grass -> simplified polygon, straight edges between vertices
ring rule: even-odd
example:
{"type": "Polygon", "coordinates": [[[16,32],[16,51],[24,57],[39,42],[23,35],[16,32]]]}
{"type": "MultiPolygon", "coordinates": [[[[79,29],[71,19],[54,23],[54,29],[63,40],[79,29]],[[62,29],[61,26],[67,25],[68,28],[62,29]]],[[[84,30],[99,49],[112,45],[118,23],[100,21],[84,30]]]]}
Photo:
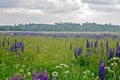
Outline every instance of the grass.
{"type": "MultiPolygon", "coordinates": [[[[41,68],[46,71],[49,77],[49,80],[52,80],[52,72],[57,71],[59,75],[57,78],[59,80],[94,80],[98,75],[99,77],[99,60],[100,60],[102,55],[101,54],[100,43],[103,42],[104,48],[105,49],[105,41],[108,39],[109,41],[109,47],[113,47],[116,48],[116,42],[120,40],[118,39],[111,39],[111,38],[99,39],[99,43],[97,49],[97,53],[95,54],[92,50],[91,52],[91,56],[89,57],[85,57],[86,51],[85,45],[86,41],[86,38],[77,38],[69,37],[65,38],[61,37],[56,38],[50,37],[31,36],[15,36],[17,37],[11,36],[7,36],[8,39],[9,37],[10,42],[10,46],[11,46],[15,39],[19,42],[23,42],[25,46],[24,52],[20,54],[20,57],[18,58],[15,57],[15,53],[13,52],[14,53],[10,52],[9,54],[8,47],[5,41],[5,48],[0,47],[0,80],[4,80],[8,78],[13,76],[14,74],[18,75],[21,74],[24,76],[25,80],[30,80],[31,78],[31,76],[30,76],[34,70],[36,70],[38,73],[40,69],[41,68]],[[74,56],[74,48],[78,48],[79,47],[82,46],[83,50],[81,55],[76,59],[74,56]],[[95,73],[93,77],[89,76],[85,78],[83,72],[89,70],[90,70],[91,73],[95,73]],[[61,68],[56,68],[57,65],[61,65],[59,64],[65,64],[69,66],[68,68],[63,67],[61,68]],[[41,47],[40,48],[40,52],[38,54],[37,50],[37,46],[41,47]],[[70,43],[72,44],[72,50],[69,49],[70,43]],[[68,71],[70,72],[66,74],[63,72],[68,71]],[[31,73],[29,76],[28,73],[29,72],[31,73]]],[[[106,66],[108,65],[108,61],[107,52],[105,51],[104,54],[104,65],[106,66]]],[[[89,38],[90,41],[94,41],[97,39],[93,38],[89,38]]],[[[0,41],[2,41],[5,37],[6,36],[1,36],[0,41]]],[[[106,77],[106,80],[114,80],[112,79],[108,79],[110,78],[106,77]]],[[[118,68],[119,70],[118,75],[119,73],[120,75],[120,68],[118,68]]],[[[117,76],[117,78],[116,80],[119,78],[117,76]]],[[[118,65],[119,67],[120,65],[120,64],[118,65]]]]}

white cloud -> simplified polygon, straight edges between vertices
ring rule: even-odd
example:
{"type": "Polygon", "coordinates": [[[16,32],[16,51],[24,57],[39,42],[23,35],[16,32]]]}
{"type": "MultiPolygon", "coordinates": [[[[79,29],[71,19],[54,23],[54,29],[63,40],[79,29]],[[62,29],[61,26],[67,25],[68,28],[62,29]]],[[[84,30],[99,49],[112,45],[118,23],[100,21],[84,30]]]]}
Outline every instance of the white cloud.
{"type": "Polygon", "coordinates": [[[52,23],[60,21],[67,22],[81,22],[79,23],[86,22],[91,22],[104,23],[111,22],[114,24],[119,24],[120,18],[119,13],[120,15],[120,0],[84,0],[0,0],[0,24],[12,24],[27,23],[31,22],[36,23],[52,23]]]}

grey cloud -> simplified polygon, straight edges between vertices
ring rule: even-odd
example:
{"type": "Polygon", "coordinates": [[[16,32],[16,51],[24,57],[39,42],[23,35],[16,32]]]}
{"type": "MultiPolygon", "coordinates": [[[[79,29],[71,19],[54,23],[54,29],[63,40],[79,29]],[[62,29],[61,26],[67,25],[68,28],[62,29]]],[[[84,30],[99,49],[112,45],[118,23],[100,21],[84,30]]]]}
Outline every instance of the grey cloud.
{"type": "Polygon", "coordinates": [[[94,4],[106,5],[109,4],[115,4],[120,3],[120,0],[81,0],[83,3],[94,4]]]}
{"type": "Polygon", "coordinates": [[[30,8],[35,9],[41,9],[43,12],[48,13],[61,13],[68,12],[72,11],[77,10],[80,8],[80,5],[73,0],[57,0],[59,1],[53,0],[55,1],[51,0],[34,0],[36,1],[32,0],[31,1],[21,2],[20,6],[24,8],[28,8],[32,9],[30,8]]]}
{"type": "Polygon", "coordinates": [[[0,8],[9,8],[14,7],[18,7],[19,3],[19,0],[0,0],[0,8]]]}
{"type": "Polygon", "coordinates": [[[116,5],[103,5],[105,6],[101,5],[95,5],[89,4],[89,8],[92,9],[93,9],[99,12],[99,11],[104,12],[120,12],[120,8],[116,8],[116,5]]]}

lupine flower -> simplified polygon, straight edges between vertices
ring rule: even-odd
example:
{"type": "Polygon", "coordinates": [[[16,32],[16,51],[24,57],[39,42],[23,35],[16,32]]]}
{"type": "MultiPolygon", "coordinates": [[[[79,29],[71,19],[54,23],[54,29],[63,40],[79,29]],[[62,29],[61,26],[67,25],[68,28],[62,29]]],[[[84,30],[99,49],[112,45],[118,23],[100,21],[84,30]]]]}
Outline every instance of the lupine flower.
{"type": "Polygon", "coordinates": [[[114,54],[113,49],[111,47],[108,54],[108,58],[110,59],[113,58],[114,54]]]}
{"type": "Polygon", "coordinates": [[[120,46],[117,46],[116,51],[116,57],[119,57],[120,59],[120,46]]]}
{"type": "Polygon", "coordinates": [[[90,48],[90,40],[89,42],[87,38],[86,47],[86,48],[90,48]]]}
{"type": "Polygon", "coordinates": [[[37,74],[36,69],[34,72],[33,70],[32,76],[32,80],[36,80],[37,74]]]}
{"type": "Polygon", "coordinates": [[[44,72],[44,79],[42,80],[48,80],[48,76],[46,72],[44,72]]]}
{"type": "Polygon", "coordinates": [[[12,79],[15,80],[17,80],[17,76],[15,74],[12,79]]]}
{"type": "Polygon", "coordinates": [[[20,80],[24,80],[23,76],[20,74],[19,78],[20,80]]]}
{"type": "Polygon", "coordinates": [[[100,60],[99,67],[99,76],[101,80],[104,80],[104,65],[103,60],[100,60]]]}
{"type": "Polygon", "coordinates": [[[97,42],[95,40],[94,44],[94,48],[97,48],[97,42]]]}
{"type": "Polygon", "coordinates": [[[79,55],[80,55],[82,51],[82,47],[80,47],[80,49],[79,47],[77,51],[79,57],[79,55]]]}
{"type": "Polygon", "coordinates": [[[43,68],[41,68],[39,73],[37,79],[39,78],[40,80],[44,79],[44,71],[41,69],[43,68]]]}

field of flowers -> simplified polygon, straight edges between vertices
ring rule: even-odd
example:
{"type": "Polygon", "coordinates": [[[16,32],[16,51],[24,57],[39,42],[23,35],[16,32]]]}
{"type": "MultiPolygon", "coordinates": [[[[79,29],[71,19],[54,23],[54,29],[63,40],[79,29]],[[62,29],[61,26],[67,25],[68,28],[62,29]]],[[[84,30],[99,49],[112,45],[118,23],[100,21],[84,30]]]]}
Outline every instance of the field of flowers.
{"type": "Polygon", "coordinates": [[[104,34],[100,35],[95,35],[85,34],[87,35],[82,34],[78,35],[78,34],[73,35],[73,34],[67,35],[69,34],[38,34],[28,33],[30,34],[24,33],[19,34],[17,33],[13,33],[5,34],[1,33],[0,36],[0,80],[120,80],[120,46],[119,41],[120,43],[120,37],[115,35],[104,34]]]}

